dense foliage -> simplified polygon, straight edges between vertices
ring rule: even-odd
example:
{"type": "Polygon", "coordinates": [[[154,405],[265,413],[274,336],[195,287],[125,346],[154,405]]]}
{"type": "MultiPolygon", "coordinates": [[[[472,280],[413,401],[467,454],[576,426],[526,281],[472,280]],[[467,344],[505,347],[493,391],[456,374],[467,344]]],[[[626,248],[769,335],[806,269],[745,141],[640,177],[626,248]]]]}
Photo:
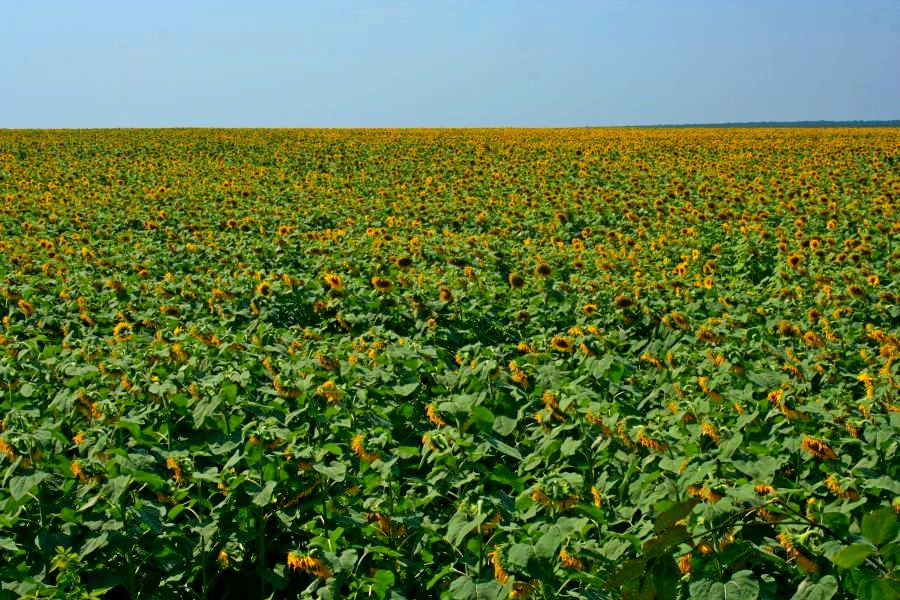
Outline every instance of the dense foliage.
{"type": "Polygon", "coordinates": [[[0,477],[0,595],[41,597],[596,598],[897,598],[900,492],[898,376],[900,131],[819,130],[0,131],[0,477]]]}

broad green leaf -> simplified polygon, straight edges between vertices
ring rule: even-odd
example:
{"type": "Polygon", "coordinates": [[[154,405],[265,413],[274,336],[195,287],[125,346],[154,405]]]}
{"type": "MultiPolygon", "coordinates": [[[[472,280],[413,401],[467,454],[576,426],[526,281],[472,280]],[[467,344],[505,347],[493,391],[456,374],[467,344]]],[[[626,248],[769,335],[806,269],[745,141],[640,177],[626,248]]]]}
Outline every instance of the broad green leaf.
{"type": "Polygon", "coordinates": [[[826,575],[817,581],[806,579],[800,584],[796,592],[790,600],[830,600],[838,591],[838,583],[834,576],[830,575],[826,575]]]}
{"type": "Polygon", "coordinates": [[[320,463],[313,464],[315,470],[324,474],[336,482],[343,482],[346,477],[347,467],[345,463],[336,460],[327,465],[320,463]]]}
{"type": "Polygon", "coordinates": [[[691,499],[677,504],[671,507],[656,518],[654,522],[654,531],[660,532],[672,526],[677,522],[688,516],[696,505],[698,501],[691,499]]]}
{"type": "Polygon", "coordinates": [[[863,517],[862,521],[861,530],[864,537],[877,546],[893,540],[898,531],[898,517],[895,511],[890,507],[884,507],[884,508],[868,513],[863,517]]]}
{"type": "Polygon", "coordinates": [[[830,556],[830,560],[839,567],[845,569],[853,568],[864,562],[866,558],[877,551],[875,548],[866,544],[857,543],[845,547],[836,553],[830,556]]]}
{"type": "Polygon", "coordinates": [[[253,496],[253,504],[261,507],[269,504],[271,500],[274,490],[277,484],[277,481],[271,480],[266,482],[262,489],[253,496]]]}
{"type": "Polygon", "coordinates": [[[450,590],[452,597],[456,600],[465,600],[474,597],[476,586],[471,577],[464,575],[456,578],[450,585],[450,590]]]}
{"type": "Polygon", "coordinates": [[[739,571],[733,575],[727,583],[707,579],[703,579],[690,584],[690,596],[692,600],[755,600],[759,595],[759,584],[753,577],[752,571],[739,571]]]}
{"type": "Polygon", "coordinates": [[[534,553],[538,558],[547,559],[553,558],[556,554],[562,540],[562,535],[559,527],[553,524],[537,541],[534,546],[534,553]]]}
{"type": "Polygon", "coordinates": [[[418,382],[414,382],[395,386],[393,389],[396,394],[402,397],[405,397],[410,395],[418,388],[419,384],[418,382]]]}
{"type": "Polygon", "coordinates": [[[511,565],[524,569],[527,567],[529,559],[534,555],[534,549],[528,544],[517,543],[510,546],[507,552],[507,559],[511,565]]]}

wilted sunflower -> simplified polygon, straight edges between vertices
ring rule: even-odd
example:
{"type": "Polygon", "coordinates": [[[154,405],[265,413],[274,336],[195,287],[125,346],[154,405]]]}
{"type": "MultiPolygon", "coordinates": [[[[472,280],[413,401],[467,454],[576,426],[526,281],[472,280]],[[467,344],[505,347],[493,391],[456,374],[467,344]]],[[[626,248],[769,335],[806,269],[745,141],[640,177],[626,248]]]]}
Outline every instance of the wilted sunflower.
{"type": "Polygon", "coordinates": [[[396,266],[400,268],[406,268],[412,265],[412,259],[407,256],[396,258],[395,262],[396,266]]]}

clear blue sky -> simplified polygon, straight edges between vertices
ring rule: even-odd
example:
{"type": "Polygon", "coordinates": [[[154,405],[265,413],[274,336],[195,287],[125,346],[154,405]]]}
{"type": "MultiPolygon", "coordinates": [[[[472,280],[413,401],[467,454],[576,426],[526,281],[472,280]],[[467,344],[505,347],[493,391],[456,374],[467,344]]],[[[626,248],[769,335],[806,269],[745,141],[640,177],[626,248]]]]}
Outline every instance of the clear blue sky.
{"type": "Polygon", "coordinates": [[[0,127],[231,126],[567,126],[772,120],[900,118],[900,0],[541,0],[276,1],[0,0],[0,127]]]}

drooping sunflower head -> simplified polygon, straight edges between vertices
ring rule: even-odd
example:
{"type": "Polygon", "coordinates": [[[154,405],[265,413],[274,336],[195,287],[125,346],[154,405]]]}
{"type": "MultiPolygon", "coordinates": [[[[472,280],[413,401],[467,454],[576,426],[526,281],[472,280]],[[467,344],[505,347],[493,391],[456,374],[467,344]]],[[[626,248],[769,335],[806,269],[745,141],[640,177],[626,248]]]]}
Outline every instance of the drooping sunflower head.
{"type": "Polygon", "coordinates": [[[571,341],[567,337],[561,336],[554,336],[551,340],[551,347],[555,350],[561,352],[566,352],[570,353],[573,352],[573,345],[571,341]]]}
{"type": "Polygon", "coordinates": [[[271,296],[272,292],[271,285],[266,281],[262,281],[255,287],[255,291],[257,295],[267,298],[271,296]]]}
{"type": "Polygon", "coordinates": [[[327,273],[322,276],[326,284],[332,289],[336,291],[342,291],[344,288],[344,284],[342,279],[340,275],[332,273],[327,273]]]}
{"type": "Polygon", "coordinates": [[[393,288],[393,284],[389,279],[375,276],[376,277],[372,277],[371,282],[374,288],[379,291],[389,291],[393,288]]]}
{"type": "Polygon", "coordinates": [[[632,299],[626,296],[622,295],[617,295],[614,299],[613,304],[618,308],[622,309],[631,307],[635,303],[632,299]]]}

